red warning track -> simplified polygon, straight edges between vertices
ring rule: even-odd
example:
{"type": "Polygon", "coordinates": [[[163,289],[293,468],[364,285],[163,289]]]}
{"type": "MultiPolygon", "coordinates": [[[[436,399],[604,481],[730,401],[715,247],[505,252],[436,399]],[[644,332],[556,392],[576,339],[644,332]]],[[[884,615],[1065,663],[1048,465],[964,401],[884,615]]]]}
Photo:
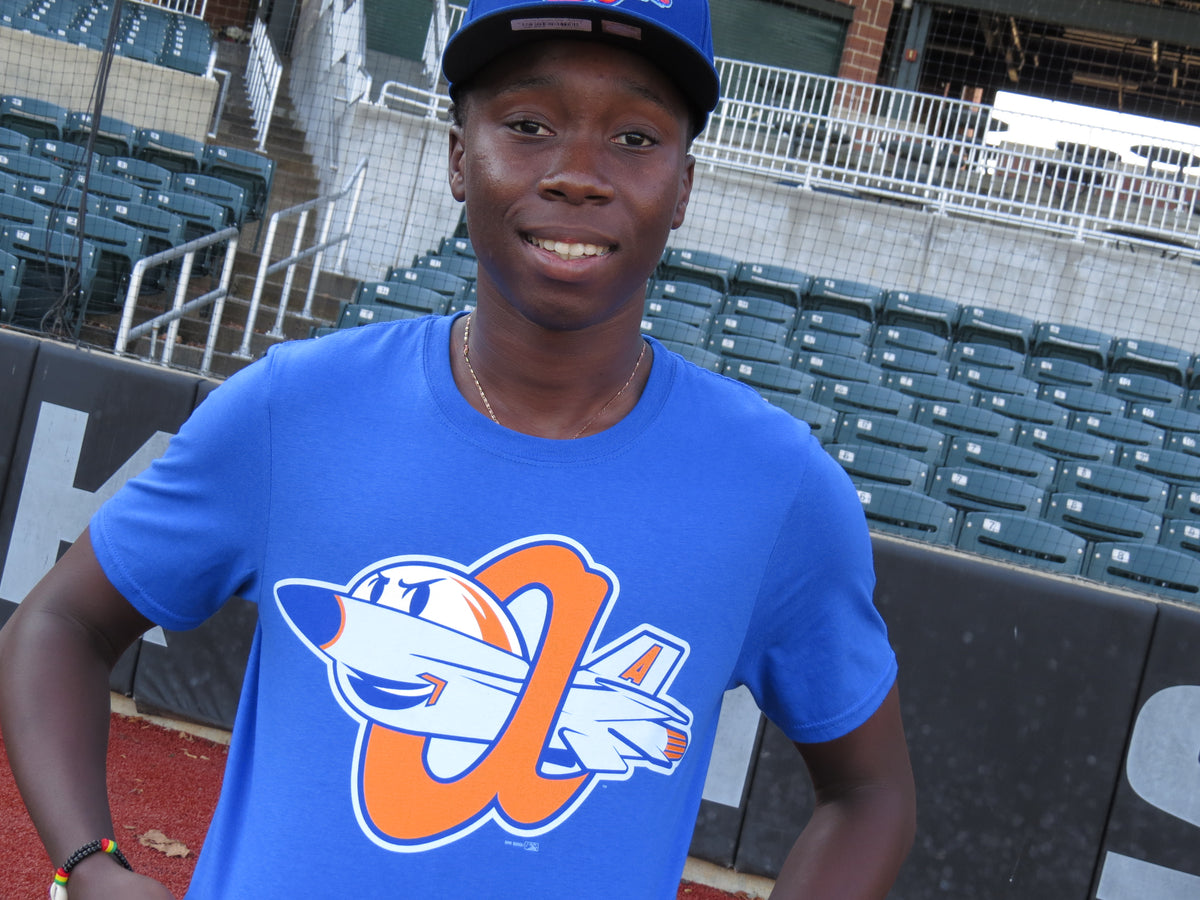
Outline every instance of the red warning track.
{"type": "MultiPolygon", "coordinates": [[[[183,897],[219,792],[227,751],[226,746],[135,718],[114,714],[111,721],[108,765],[111,806],[118,833],[114,836],[135,870],[160,880],[178,897],[183,897]],[[139,844],[140,837],[154,830],[189,849],[187,857],[173,857],[139,844]]],[[[4,745],[0,739],[0,845],[6,848],[0,871],[0,899],[5,900],[40,900],[46,896],[55,866],[46,856],[13,782],[4,745]]],[[[679,887],[678,900],[733,900],[734,895],[685,881],[679,887]]]]}

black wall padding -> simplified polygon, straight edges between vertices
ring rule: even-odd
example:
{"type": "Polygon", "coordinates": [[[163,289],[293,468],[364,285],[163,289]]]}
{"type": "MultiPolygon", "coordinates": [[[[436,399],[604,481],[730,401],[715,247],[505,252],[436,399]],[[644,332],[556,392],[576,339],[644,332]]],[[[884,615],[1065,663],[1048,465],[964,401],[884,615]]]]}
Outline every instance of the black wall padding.
{"type": "Polygon", "coordinates": [[[1180,897],[1200,897],[1200,610],[1164,604],[1160,608],[1138,704],[1128,756],[1113,803],[1097,879],[1102,882],[1107,866],[1110,887],[1105,900],[1173,900],[1180,897]],[[1119,889],[1111,881],[1121,861],[1108,859],[1110,852],[1148,864],[1152,869],[1143,870],[1134,862],[1135,874],[1119,889]],[[1180,877],[1176,873],[1192,877],[1182,892],[1165,888],[1180,877]],[[1130,893],[1130,880],[1137,893],[1130,893]]]}
{"type": "MultiPolygon", "coordinates": [[[[2,509],[5,491],[8,484],[8,477],[34,365],[40,341],[11,331],[0,331],[0,509],[2,509]]],[[[17,604],[10,601],[0,600],[0,628],[7,621],[17,604]]],[[[0,519],[0,533],[5,523],[0,519]]]]}
{"type": "Polygon", "coordinates": [[[900,662],[902,704],[919,794],[919,837],[892,895],[898,899],[944,897],[956,900],[1072,900],[1088,896],[1152,632],[1157,606],[1148,600],[976,558],[934,551],[900,541],[875,540],[878,581],[876,601],[890,629],[900,662]]]}
{"type": "Polygon", "coordinates": [[[764,730],[761,747],[757,758],[737,853],[736,869],[753,874],[774,877],[814,808],[813,789],[802,759],[795,745],[773,724],[768,722],[764,730]]]}
{"type": "Polygon", "coordinates": [[[742,830],[745,811],[748,803],[755,766],[759,755],[766,718],[760,715],[749,769],[746,773],[740,806],[735,807],[702,799],[689,850],[690,855],[730,868],[735,866],[740,834],[742,830]]]}

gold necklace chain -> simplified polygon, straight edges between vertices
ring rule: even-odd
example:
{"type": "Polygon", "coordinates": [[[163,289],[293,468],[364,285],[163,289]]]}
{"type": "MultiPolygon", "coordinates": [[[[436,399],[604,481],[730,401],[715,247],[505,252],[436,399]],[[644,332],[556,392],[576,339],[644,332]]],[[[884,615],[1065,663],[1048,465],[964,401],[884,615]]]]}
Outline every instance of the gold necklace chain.
{"type": "MultiPolygon", "coordinates": [[[[464,334],[462,354],[465,363],[480,397],[489,416],[494,423],[500,424],[498,419],[474,369],[469,356],[469,340],[471,320],[473,313],[468,313],[464,322],[464,334]]],[[[646,351],[647,343],[643,340],[639,356],[632,371],[624,384],[571,438],[576,439],[581,437],[596,421],[631,385],[639,370],[646,351]]]]}

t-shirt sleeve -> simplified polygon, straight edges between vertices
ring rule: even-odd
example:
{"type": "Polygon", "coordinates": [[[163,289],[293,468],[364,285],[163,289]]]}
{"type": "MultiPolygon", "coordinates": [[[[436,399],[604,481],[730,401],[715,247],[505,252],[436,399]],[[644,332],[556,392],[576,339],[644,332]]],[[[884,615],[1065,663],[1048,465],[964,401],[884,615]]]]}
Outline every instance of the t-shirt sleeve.
{"type": "Polygon", "coordinates": [[[875,576],[869,533],[856,491],[844,471],[827,453],[814,445],[800,487],[773,551],[738,664],[738,679],[749,687],[763,712],[794,741],[812,743],[836,739],[858,727],[878,708],[896,678],[896,659],[888,640],[886,627],[873,602],[875,576]]]}
{"type": "Polygon", "coordinates": [[[174,631],[195,627],[218,610],[230,596],[247,592],[256,577],[269,509],[269,390],[271,359],[241,371],[210,394],[189,417],[162,457],[129,482],[94,515],[89,530],[99,563],[114,586],[149,619],[174,631]]]}

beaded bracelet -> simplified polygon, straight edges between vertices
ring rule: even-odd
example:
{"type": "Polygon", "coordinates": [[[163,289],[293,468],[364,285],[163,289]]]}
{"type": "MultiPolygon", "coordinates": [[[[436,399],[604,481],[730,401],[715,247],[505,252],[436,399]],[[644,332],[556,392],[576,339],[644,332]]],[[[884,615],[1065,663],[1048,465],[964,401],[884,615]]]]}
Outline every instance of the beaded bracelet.
{"type": "Polygon", "coordinates": [[[102,852],[110,855],[122,866],[127,870],[132,871],[132,867],[118,846],[115,840],[105,838],[90,842],[84,845],[74,852],[61,867],[57,869],[53,882],[50,888],[50,900],[67,900],[66,886],[72,871],[83,860],[98,852],[102,852]]]}

